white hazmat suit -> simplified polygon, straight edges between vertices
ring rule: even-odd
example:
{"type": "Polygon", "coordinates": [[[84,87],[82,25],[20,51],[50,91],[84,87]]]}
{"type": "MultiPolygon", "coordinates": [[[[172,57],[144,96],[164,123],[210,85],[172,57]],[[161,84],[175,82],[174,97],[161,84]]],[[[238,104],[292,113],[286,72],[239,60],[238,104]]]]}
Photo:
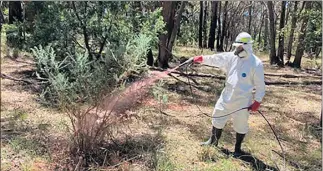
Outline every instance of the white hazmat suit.
{"type": "MultiPolygon", "coordinates": [[[[221,95],[216,104],[213,113],[213,117],[217,117],[222,116],[237,110],[245,107],[249,107],[252,103],[253,96],[252,92],[255,88],[254,100],[260,103],[265,95],[265,91],[264,72],[263,65],[260,59],[254,55],[252,49],[252,45],[246,43],[242,45],[246,53],[245,57],[240,57],[234,54],[234,52],[226,52],[218,54],[210,55],[202,55],[202,64],[218,67],[226,73],[226,78],[225,87],[222,92],[221,95]]],[[[242,134],[246,134],[249,128],[248,123],[249,111],[246,109],[237,112],[231,115],[212,119],[212,125],[218,129],[222,129],[225,125],[227,121],[230,117],[233,117],[233,124],[234,130],[238,133],[242,134]]]]}

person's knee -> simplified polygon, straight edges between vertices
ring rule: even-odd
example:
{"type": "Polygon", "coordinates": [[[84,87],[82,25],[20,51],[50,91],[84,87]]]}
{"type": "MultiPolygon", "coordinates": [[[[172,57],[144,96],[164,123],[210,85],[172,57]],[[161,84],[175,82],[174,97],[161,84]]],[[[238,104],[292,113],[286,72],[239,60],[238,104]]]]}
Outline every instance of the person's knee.
{"type": "Polygon", "coordinates": [[[218,129],[223,129],[226,123],[226,121],[221,120],[223,121],[218,121],[214,119],[212,121],[212,126],[218,129]]]}
{"type": "Polygon", "coordinates": [[[249,129],[248,123],[246,124],[238,124],[234,125],[234,131],[240,134],[244,134],[248,133],[249,129]]]}
{"type": "Polygon", "coordinates": [[[238,113],[237,114],[234,118],[233,121],[233,125],[235,132],[239,133],[240,134],[245,134],[247,133],[249,129],[248,120],[249,116],[249,112],[242,111],[238,113]]]}

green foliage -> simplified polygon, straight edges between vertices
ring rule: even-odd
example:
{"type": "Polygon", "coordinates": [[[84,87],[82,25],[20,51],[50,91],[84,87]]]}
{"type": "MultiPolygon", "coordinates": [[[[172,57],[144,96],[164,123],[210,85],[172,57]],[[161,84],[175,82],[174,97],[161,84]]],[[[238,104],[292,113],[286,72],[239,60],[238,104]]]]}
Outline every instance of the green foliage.
{"type": "Polygon", "coordinates": [[[198,41],[198,35],[199,15],[199,7],[198,3],[200,2],[188,2],[188,7],[184,10],[182,18],[179,33],[178,31],[177,43],[184,45],[195,45],[198,41]]]}
{"type": "Polygon", "coordinates": [[[91,60],[87,53],[76,53],[75,55],[69,54],[61,61],[59,61],[55,52],[51,46],[47,46],[44,48],[41,46],[32,48],[32,52],[35,57],[38,75],[47,78],[48,82],[46,89],[43,93],[43,97],[53,103],[57,103],[60,107],[68,107],[63,104],[71,105],[79,101],[95,102],[102,92],[107,92],[112,91],[114,86],[128,76],[129,73],[136,73],[140,74],[148,70],[145,65],[145,54],[150,40],[147,36],[140,34],[142,35],[136,36],[128,42],[126,46],[120,46],[119,49],[106,49],[109,53],[95,61],[91,60]]]}
{"type": "Polygon", "coordinates": [[[31,6],[39,5],[38,12],[35,14],[34,29],[30,31],[25,42],[32,47],[36,45],[39,47],[31,48],[35,57],[38,75],[48,80],[48,86],[43,93],[43,97],[53,100],[58,99],[57,92],[66,92],[78,95],[68,95],[69,99],[60,99],[64,101],[72,102],[79,98],[92,101],[89,94],[95,95],[109,85],[113,86],[125,80],[132,74],[141,74],[147,71],[146,62],[146,54],[148,49],[158,41],[158,34],[162,31],[164,24],[160,8],[152,12],[143,13],[132,8],[136,3],[114,2],[44,2],[40,4],[31,3],[31,6]],[[84,85],[89,85],[85,89],[84,85]],[[133,23],[134,19],[137,23],[133,23]]]}
{"type": "Polygon", "coordinates": [[[24,21],[23,28],[25,34],[23,39],[24,49],[28,50],[33,47],[39,45],[46,46],[51,44],[61,61],[67,53],[85,52],[89,54],[89,58],[96,59],[102,56],[103,50],[108,45],[114,49],[120,46],[124,46],[134,36],[143,33],[153,40],[149,43],[150,47],[158,41],[158,34],[162,31],[164,24],[161,14],[161,9],[158,8],[153,11],[141,12],[141,10],[135,8],[136,2],[31,2],[26,4],[26,10],[28,13],[28,18],[24,21]]]}
{"type": "Polygon", "coordinates": [[[168,92],[164,89],[163,88],[164,83],[163,81],[159,81],[153,88],[152,92],[154,97],[157,101],[162,103],[165,104],[168,102],[168,95],[165,93],[168,92]]]}
{"type": "Polygon", "coordinates": [[[311,10],[305,11],[303,15],[308,15],[309,17],[309,19],[307,27],[307,35],[305,39],[305,49],[307,52],[311,52],[316,51],[316,48],[321,48],[322,46],[322,3],[318,2],[312,2],[312,6],[311,10]]]}
{"type": "Polygon", "coordinates": [[[7,45],[8,46],[10,47],[21,48],[19,49],[23,48],[23,39],[21,29],[21,23],[16,22],[18,23],[11,25],[4,25],[4,28],[3,28],[6,33],[7,45]]]}
{"type": "Polygon", "coordinates": [[[32,156],[40,156],[45,154],[46,153],[47,153],[45,149],[41,143],[37,141],[28,139],[23,137],[16,137],[10,141],[10,145],[13,149],[13,150],[17,152],[22,151],[23,151],[29,155],[32,156]]]}
{"type": "Polygon", "coordinates": [[[156,169],[154,170],[159,171],[171,171],[176,170],[176,165],[171,161],[167,155],[163,154],[159,154],[158,156],[157,154],[156,169]]]}
{"type": "Polygon", "coordinates": [[[165,24],[161,15],[161,8],[157,8],[155,11],[147,13],[143,16],[145,19],[145,21],[141,22],[144,24],[141,24],[142,31],[141,32],[146,34],[150,36],[152,39],[152,43],[156,43],[159,41],[158,38],[159,33],[163,33],[166,31],[162,32],[162,30],[165,26],[165,24]]]}

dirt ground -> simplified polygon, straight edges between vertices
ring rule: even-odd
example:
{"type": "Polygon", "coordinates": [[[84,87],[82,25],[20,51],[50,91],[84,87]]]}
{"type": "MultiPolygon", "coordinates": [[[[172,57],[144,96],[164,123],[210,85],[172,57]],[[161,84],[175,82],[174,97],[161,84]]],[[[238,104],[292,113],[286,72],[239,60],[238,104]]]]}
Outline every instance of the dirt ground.
{"type": "MultiPolygon", "coordinates": [[[[142,102],[138,109],[132,111],[138,115],[132,122],[118,129],[118,137],[115,137],[119,144],[117,150],[110,151],[106,149],[113,158],[109,164],[116,167],[93,167],[92,170],[208,170],[230,171],[235,170],[307,170],[312,171],[321,170],[322,166],[321,137],[320,119],[322,86],[316,82],[322,81],[321,72],[315,72],[307,69],[312,67],[314,63],[304,57],[303,63],[304,69],[296,70],[288,67],[279,69],[268,64],[268,55],[258,54],[264,62],[266,77],[268,83],[282,82],[276,85],[272,84],[266,86],[266,95],[260,109],[275,129],[286,153],[286,161],[285,165],[280,148],[270,128],[262,117],[256,113],[251,115],[249,121],[250,129],[241,148],[251,154],[240,158],[233,158],[231,153],[234,147],[235,137],[231,120],[226,126],[219,144],[219,148],[211,147],[202,147],[198,144],[207,139],[211,128],[211,119],[200,115],[201,111],[211,114],[215,103],[221,92],[224,84],[223,80],[215,78],[192,77],[197,84],[190,82],[201,89],[192,88],[195,99],[191,97],[190,87],[182,81],[187,82],[187,78],[176,76],[183,81],[168,77],[160,82],[162,88],[161,93],[167,95],[167,100],[162,104],[151,95],[142,102]]],[[[37,87],[22,82],[5,79],[1,79],[1,170],[62,170],[66,168],[73,170],[70,165],[72,162],[67,153],[69,139],[66,126],[70,123],[65,114],[53,108],[48,108],[40,104],[38,98],[39,91],[37,87]]],[[[7,58],[1,58],[1,72],[16,78],[32,80],[34,68],[33,61],[27,57],[20,57],[17,62],[7,58]]],[[[201,51],[191,48],[176,48],[176,55],[187,57],[199,54],[201,51]]],[[[218,75],[223,75],[218,69],[202,66],[194,66],[194,69],[200,73],[218,75]]],[[[212,52],[205,51],[202,53],[207,54],[212,52]]],[[[156,91],[153,87],[151,91],[156,91]]]]}

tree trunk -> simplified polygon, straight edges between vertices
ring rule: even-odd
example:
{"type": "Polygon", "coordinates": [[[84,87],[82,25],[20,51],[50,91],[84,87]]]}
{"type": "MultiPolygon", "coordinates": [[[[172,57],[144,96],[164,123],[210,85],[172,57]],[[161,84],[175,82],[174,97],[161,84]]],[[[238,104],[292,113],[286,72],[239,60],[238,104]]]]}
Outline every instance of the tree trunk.
{"type": "MultiPolygon", "coordinates": [[[[224,48],[223,46],[224,50],[224,51],[228,51],[227,47],[228,49],[229,38],[231,30],[227,30],[229,31],[226,31],[226,33],[224,41],[224,48]]],[[[229,29],[231,27],[225,27],[229,29]]]]}
{"type": "Polygon", "coordinates": [[[281,9],[280,24],[279,28],[280,28],[279,38],[278,51],[277,55],[279,60],[278,64],[281,66],[284,65],[284,30],[283,32],[285,21],[286,4],[286,1],[282,1],[281,4],[281,9]]]}
{"type": "Polygon", "coordinates": [[[146,56],[147,56],[147,65],[152,66],[153,66],[154,59],[153,56],[152,50],[153,49],[149,48],[148,52],[146,56]]]}
{"type": "Polygon", "coordinates": [[[264,50],[268,50],[268,37],[269,33],[268,26],[268,17],[267,10],[265,16],[265,22],[264,20],[265,24],[264,28],[265,26],[264,31],[264,41],[262,42],[264,42],[263,46],[264,50]]]}
{"type": "Polygon", "coordinates": [[[208,1],[204,1],[205,3],[204,12],[203,27],[203,48],[207,48],[207,27],[208,11],[208,1]]]}
{"type": "Polygon", "coordinates": [[[261,23],[259,28],[258,39],[258,49],[260,49],[261,41],[261,37],[262,29],[265,17],[264,13],[264,9],[262,9],[262,18],[261,23]]]}
{"type": "Polygon", "coordinates": [[[276,55],[275,40],[275,25],[274,14],[273,3],[272,1],[268,1],[267,3],[268,7],[269,19],[270,24],[269,33],[269,37],[270,53],[270,63],[271,65],[276,64],[278,63],[278,59],[276,55]]]}
{"type": "Polygon", "coordinates": [[[23,11],[21,1],[10,1],[9,4],[9,24],[13,24],[15,21],[19,21],[22,22],[23,20],[23,11]]]}
{"type": "Polygon", "coordinates": [[[294,8],[292,13],[291,28],[288,42],[287,53],[287,57],[286,55],[287,59],[285,60],[287,60],[286,65],[290,65],[290,59],[292,50],[292,46],[294,37],[294,32],[296,27],[297,17],[297,9],[298,1],[295,1],[294,6],[294,8]]]}
{"type": "Polygon", "coordinates": [[[253,34],[251,32],[251,27],[252,17],[251,12],[252,14],[252,1],[250,1],[249,5],[249,9],[248,13],[249,17],[248,32],[249,34],[253,34]]]}
{"type": "Polygon", "coordinates": [[[199,23],[199,40],[198,38],[199,42],[199,48],[202,48],[203,34],[202,36],[203,30],[203,1],[200,1],[200,8],[199,23]]]}
{"type": "MultiPolygon", "coordinates": [[[[181,18],[182,18],[182,14],[185,8],[185,6],[187,2],[188,1],[183,1],[182,0],[181,5],[176,17],[174,26],[172,32],[171,31],[171,36],[167,47],[170,52],[172,52],[172,50],[175,40],[180,24],[181,18]]],[[[167,54],[171,55],[170,53],[167,54]]]]}
{"type": "Polygon", "coordinates": [[[2,3],[3,3],[1,0],[0,11],[0,34],[2,30],[2,26],[4,23],[5,22],[3,14],[1,8],[2,10],[2,3]]]}
{"type": "MultiPolygon", "coordinates": [[[[79,23],[81,26],[84,40],[85,46],[87,50],[87,52],[89,56],[89,58],[91,61],[94,60],[91,47],[90,44],[90,39],[87,31],[88,31],[86,22],[85,21],[81,19],[80,15],[78,13],[77,8],[74,1],[72,1],[72,7],[77,18],[79,23]]],[[[87,2],[85,2],[84,7],[84,11],[87,12],[86,10],[87,8],[87,2]]]]}
{"type": "MultiPolygon", "coordinates": [[[[237,19],[239,22],[240,18],[236,17],[240,15],[237,13],[241,12],[242,7],[241,9],[240,5],[243,3],[240,1],[237,6],[233,13],[231,12],[230,11],[230,16],[227,20],[227,24],[226,28],[228,28],[227,32],[226,41],[226,51],[231,51],[232,47],[232,42],[234,42],[235,37],[233,37],[237,35],[237,19]],[[230,42],[230,47],[229,45],[230,42]]],[[[234,3],[231,4],[234,5],[234,3]]]]}
{"type": "Polygon", "coordinates": [[[214,50],[215,36],[217,24],[217,12],[218,2],[216,1],[211,1],[211,7],[212,11],[210,27],[209,38],[208,44],[208,48],[211,48],[209,49],[214,50]]]}
{"type": "Polygon", "coordinates": [[[319,57],[320,53],[321,53],[322,47],[317,47],[315,53],[315,58],[317,59],[319,57]]]}
{"type": "Polygon", "coordinates": [[[218,29],[217,40],[216,44],[217,52],[220,52],[224,50],[221,50],[220,45],[221,31],[221,8],[222,4],[221,6],[222,1],[219,1],[218,7],[219,5],[218,16],[218,29]]]}
{"type": "Polygon", "coordinates": [[[322,127],[322,110],[321,110],[320,123],[320,127],[322,127]]]}
{"type": "MultiPolygon", "coordinates": [[[[300,31],[298,39],[298,43],[296,51],[295,58],[293,62],[293,66],[297,68],[300,68],[301,66],[301,61],[304,51],[305,47],[305,43],[306,31],[307,25],[309,18],[308,14],[304,14],[304,17],[302,22],[300,31]]],[[[310,1],[304,1],[305,3],[305,11],[306,11],[310,10],[312,2],[310,1]]]]}
{"type": "Polygon", "coordinates": [[[167,33],[165,34],[161,34],[159,37],[159,47],[158,62],[158,66],[163,68],[167,68],[169,67],[168,63],[170,54],[169,51],[168,46],[171,35],[173,28],[174,24],[174,20],[173,20],[176,4],[176,2],[170,1],[163,1],[162,4],[163,9],[162,10],[162,14],[165,24],[166,22],[166,26],[167,33]]]}
{"type": "Polygon", "coordinates": [[[227,11],[228,1],[225,1],[223,12],[224,12],[224,16],[222,24],[222,32],[220,42],[220,47],[219,51],[220,49],[222,53],[224,50],[224,37],[226,36],[227,30],[226,31],[227,27],[226,29],[227,13],[228,15],[227,11]]]}
{"type": "Polygon", "coordinates": [[[291,8],[291,2],[290,1],[286,3],[289,3],[287,4],[288,8],[286,10],[286,14],[285,17],[286,15],[285,20],[285,25],[289,24],[288,23],[289,15],[291,8]]]}

